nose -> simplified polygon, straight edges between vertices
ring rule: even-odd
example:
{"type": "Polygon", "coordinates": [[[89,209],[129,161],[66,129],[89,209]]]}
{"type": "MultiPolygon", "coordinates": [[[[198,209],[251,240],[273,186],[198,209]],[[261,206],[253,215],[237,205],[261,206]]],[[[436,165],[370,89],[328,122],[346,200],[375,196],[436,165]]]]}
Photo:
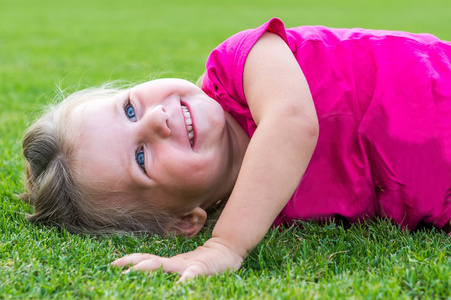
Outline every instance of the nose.
{"type": "Polygon", "coordinates": [[[159,137],[160,138],[168,138],[171,134],[171,130],[169,127],[169,119],[167,114],[166,109],[163,105],[159,105],[147,110],[143,116],[140,123],[140,132],[142,137],[151,138],[159,137]]]}

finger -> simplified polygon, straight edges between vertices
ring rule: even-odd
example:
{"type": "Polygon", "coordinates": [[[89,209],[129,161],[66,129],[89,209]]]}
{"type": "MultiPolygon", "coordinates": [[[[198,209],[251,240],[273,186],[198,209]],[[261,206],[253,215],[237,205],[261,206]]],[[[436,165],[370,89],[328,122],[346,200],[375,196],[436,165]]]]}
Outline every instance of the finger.
{"type": "Polygon", "coordinates": [[[189,267],[184,271],[180,279],[178,280],[183,283],[184,283],[189,280],[200,275],[205,274],[206,274],[206,270],[200,265],[196,264],[189,267]]]}
{"type": "Polygon", "coordinates": [[[164,269],[164,264],[167,259],[168,258],[163,258],[157,256],[144,260],[136,264],[132,267],[128,271],[135,270],[144,271],[148,270],[149,271],[153,271],[162,268],[164,269]]]}
{"type": "Polygon", "coordinates": [[[133,270],[145,271],[146,270],[150,271],[154,271],[161,268],[164,272],[169,273],[183,273],[186,267],[187,262],[173,257],[169,258],[152,255],[150,259],[142,261],[136,264],[124,273],[124,274],[129,272],[133,270]]]}
{"type": "Polygon", "coordinates": [[[111,263],[111,265],[119,267],[123,267],[129,265],[134,265],[138,264],[143,261],[150,259],[154,257],[159,257],[157,256],[146,253],[134,253],[125,256],[116,260],[111,263]]]}

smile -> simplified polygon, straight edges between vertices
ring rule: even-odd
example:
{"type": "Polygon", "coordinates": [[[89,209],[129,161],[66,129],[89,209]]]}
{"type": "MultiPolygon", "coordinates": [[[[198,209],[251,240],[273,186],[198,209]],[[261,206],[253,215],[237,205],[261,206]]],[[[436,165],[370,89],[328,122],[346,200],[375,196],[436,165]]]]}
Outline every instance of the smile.
{"type": "Polygon", "coordinates": [[[183,114],[184,114],[185,120],[186,129],[188,134],[189,142],[190,140],[190,145],[193,146],[194,142],[194,133],[192,123],[191,115],[188,109],[185,105],[181,105],[183,114]]]}

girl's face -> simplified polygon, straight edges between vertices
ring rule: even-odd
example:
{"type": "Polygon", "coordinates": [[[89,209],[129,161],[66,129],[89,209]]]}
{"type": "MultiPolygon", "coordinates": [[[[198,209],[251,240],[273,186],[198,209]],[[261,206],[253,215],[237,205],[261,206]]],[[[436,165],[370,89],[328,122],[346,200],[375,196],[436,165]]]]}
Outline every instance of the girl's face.
{"type": "Polygon", "coordinates": [[[77,107],[70,116],[81,121],[81,131],[80,140],[76,143],[75,156],[76,165],[86,182],[98,182],[111,191],[121,191],[132,195],[133,199],[140,201],[152,201],[154,205],[170,213],[181,214],[189,211],[197,206],[206,207],[230,193],[237,173],[236,163],[232,162],[236,147],[229,136],[236,126],[230,126],[231,117],[225,113],[219,104],[210,98],[199,88],[190,82],[178,79],[160,79],[139,85],[113,98],[89,101],[77,107]]]}

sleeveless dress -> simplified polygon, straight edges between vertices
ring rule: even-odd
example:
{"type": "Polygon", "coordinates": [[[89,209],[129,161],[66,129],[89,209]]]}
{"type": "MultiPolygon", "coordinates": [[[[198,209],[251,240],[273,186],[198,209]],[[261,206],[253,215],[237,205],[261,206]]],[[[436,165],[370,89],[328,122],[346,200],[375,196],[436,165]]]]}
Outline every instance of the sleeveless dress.
{"type": "Polygon", "coordinates": [[[318,116],[320,132],[317,145],[308,167],[296,191],[275,221],[274,225],[289,224],[294,220],[344,218],[351,222],[377,216],[386,217],[411,230],[422,224],[429,224],[441,228],[451,219],[451,43],[440,40],[432,35],[376,30],[350,29],[333,29],[317,26],[305,26],[287,29],[279,19],[271,19],[260,27],[244,31],[232,36],[212,51],[206,63],[206,72],[202,84],[202,89],[236,119],[251,138],[256,128],[249,110],[243,88],[243,70],[247,55],[260,36],[267,31],[278,34],[288,45],[303,71],[310,89],[318,116]]]}

